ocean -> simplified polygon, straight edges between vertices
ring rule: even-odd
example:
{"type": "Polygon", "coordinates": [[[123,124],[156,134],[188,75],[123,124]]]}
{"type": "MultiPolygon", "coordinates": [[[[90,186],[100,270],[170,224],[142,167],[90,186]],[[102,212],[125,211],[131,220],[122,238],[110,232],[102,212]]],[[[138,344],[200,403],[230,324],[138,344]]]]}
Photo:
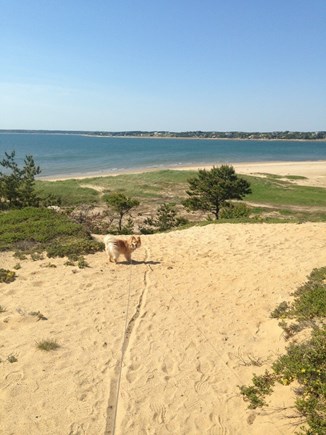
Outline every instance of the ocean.
{"type": "Polygon", "coordinates": [[[17,163],[22,164],[25,155],[32,155],[37,165],[41,167],[42,172],[40,177],[50,177],[90,175],[98,175],[131,170],[172,167],[197,165],[248,162],[295,161],[311,161],[326,160],[326,142],[316,141],[290,141],[220,140],[141,138],[111,137],[100,137],[72,134],[5,133],[0,133],[0,159],[4,158],[4,153],[15,150],[17,163]]]}

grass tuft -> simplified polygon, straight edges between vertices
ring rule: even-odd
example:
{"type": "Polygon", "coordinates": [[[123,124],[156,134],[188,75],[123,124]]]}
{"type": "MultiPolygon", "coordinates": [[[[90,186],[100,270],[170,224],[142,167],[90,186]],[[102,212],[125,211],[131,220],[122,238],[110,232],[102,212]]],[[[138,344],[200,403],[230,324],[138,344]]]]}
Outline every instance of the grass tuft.
{"type": "Polygon", "coordinates": [[[16,279],[16,275],[15,272],[8,270],[0,268],[0,283],[7,283],[7,284],[12,282],[16,279]]]}
{"type": "Polygon", "coordinates": [[[31,312],[28,314],[35,317],[37,317],[37,321],[42,320],[48,320],[47,317],[46,317],[39,311],[35,312],[35,311],[31,312]]]}
{"type": "Polygon", "coordinates": [[[60,346],[55,340],[43,340],[41,341],[36,343],[37,348],[43,351],[51,351],[56,350],[61,347],[60,346]]]}
{"type": "Polygon", "coordinates": [[[14,363],[18,361],[18,360],[14,355],[10,355],[7,357],[7,361],[10,363],[14,363]]]}

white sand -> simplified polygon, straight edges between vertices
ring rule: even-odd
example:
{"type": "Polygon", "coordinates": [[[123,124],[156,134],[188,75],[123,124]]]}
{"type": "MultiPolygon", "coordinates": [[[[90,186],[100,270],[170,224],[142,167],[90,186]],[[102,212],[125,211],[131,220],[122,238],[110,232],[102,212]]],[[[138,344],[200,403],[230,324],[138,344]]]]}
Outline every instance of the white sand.
{"type": "Polygon", "coordinates": [[[16,281],[10,284],[0,284],[0,304],[8,310],[0,316],[0,433],[17,435],[28,434],[78,434],[97,435],[111,433],[116,410],[116,434],[192,434],[229,435],[294,434],[293,420],[283,417],[295,414],[293,409],[282,409],[293,405],[294,397],[291,387],[277,386],[265,410],[249,410],[239,393],[238,385],[249,384],[253,373],[262,374],[286,347],[278,321],[270,318],[271,311],[304,281],[313,268],[326,265],[326,223],[308,223],[303,224],[229,224],[194,227],[187,230],[142,237],[143,245],[134,255],[137,265],[109,265],[104,252],[86,257],[91,268],[81,269],[64,265],[64,259],[18,260],[10,253],[0,253],[0,267],[11,269],[18,261],[21,265],[16,281]],[[49,353],[38,350],[35,343],[43,339],[55,339],[62,347],[49,353]],[[245,366],[251,356],[264,362],[261,367],[245,366]],[[37,321],[29,312],[39,310],[47,317],[46,321],[37,321]],[[120,390],[116,391],[123,347],[123,355],[120,390]],[[124,335],[129,289],[130,295],[126,338],[124,335]],[[11,353],[19,360],[12,364],[6,360],[11,353]],[[45,267],[50,261],[56,268],[45,267]]]}

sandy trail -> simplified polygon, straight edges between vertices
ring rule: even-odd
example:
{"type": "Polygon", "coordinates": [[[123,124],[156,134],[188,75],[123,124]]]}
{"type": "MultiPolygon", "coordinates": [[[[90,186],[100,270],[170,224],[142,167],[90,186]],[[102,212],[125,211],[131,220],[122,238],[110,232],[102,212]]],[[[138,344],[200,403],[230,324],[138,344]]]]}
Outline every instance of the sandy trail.
{"type": "Polygon", "coordinates": [[[10,253],[0,254],[0,267],[11,269],[19,261],[21,265],[16,281],[10,284],[0,284],[0,304],[7,309],[0,316],[0,433],[17,434],[80,434],[95,435],[111,433],[115,424],[115,434],[291,434],[295,431],[287,415],[294,415],[292,387],[277,386],[265,410],[249,410],[239,393],[238,385],[249,383],[253,373],[261,374],[269,367],[276,356],[284,351],[286,344],[277,320],[270,318],[270,312],[304,281],[313,268],[326,265],[326,223],[308,223],[303,224],[225,224],[191,228],[187,230],[143,237],[143,247],[134,253],[135,265],[109,265],[103,252],[86,257],[90,267],[83,269],[64,265],[65,259],[17,260],[10,253]],[[46,353],[37,349],[34,343],[47,338],[55,339],[61,346],[57,351],[46,353]],[[28,313],[39,310],[47,317],[46,321],[38,321],[28,313]],[[250,358],[263,363],[260,367],[250,366],[250,358]],[[6,358],[13,353],[18,361],[11,364],[6,358]],[[49,267],[49,262],[57,267],[49,267]]]}

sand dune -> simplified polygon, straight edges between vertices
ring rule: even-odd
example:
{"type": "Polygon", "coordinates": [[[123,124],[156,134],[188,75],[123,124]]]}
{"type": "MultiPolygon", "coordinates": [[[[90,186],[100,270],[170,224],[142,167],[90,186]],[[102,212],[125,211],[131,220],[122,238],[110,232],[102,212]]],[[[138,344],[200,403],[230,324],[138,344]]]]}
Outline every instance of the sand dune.
{"type": "Polygon", "coordinates": [[[109,265],[104,252],[85,257],[91,267],[83,269],[64,265],[65,259],[16,260],[11,253],[0,253],[0,267],[12,269],[17,262],[21,264],[16,281],[10,284],[0,284],[0,304],[7,309],[0,317],[0,434],[80,434],[95,435],[112,433],[114,425],[116,434],[292,434],[294,430],[286,416],[294,414],[292,388],[277,386],[268,407],[263,410],[249,410],[239,393],[238,385],[249,383],[253,373],[262,374],[286,345],[278,321],[269,317],[271,311],[303,282],[313,268],[326,265],[326,223],[307,223],[303,224],[223,224],[143,237],[143,247],[134,253],[135,265],[109,265]],[[61,347],[52,353],[36,349],[36,342],[44,339],[55,339],[61,347]],[[28,313],[39,310],[49,320],[38,320],[28,313]],[[260,367],[249,365],[250,358],[263,363],[260,367]],[[18,362],[11,363],[6,359],[13,354],[18,362]]]}

